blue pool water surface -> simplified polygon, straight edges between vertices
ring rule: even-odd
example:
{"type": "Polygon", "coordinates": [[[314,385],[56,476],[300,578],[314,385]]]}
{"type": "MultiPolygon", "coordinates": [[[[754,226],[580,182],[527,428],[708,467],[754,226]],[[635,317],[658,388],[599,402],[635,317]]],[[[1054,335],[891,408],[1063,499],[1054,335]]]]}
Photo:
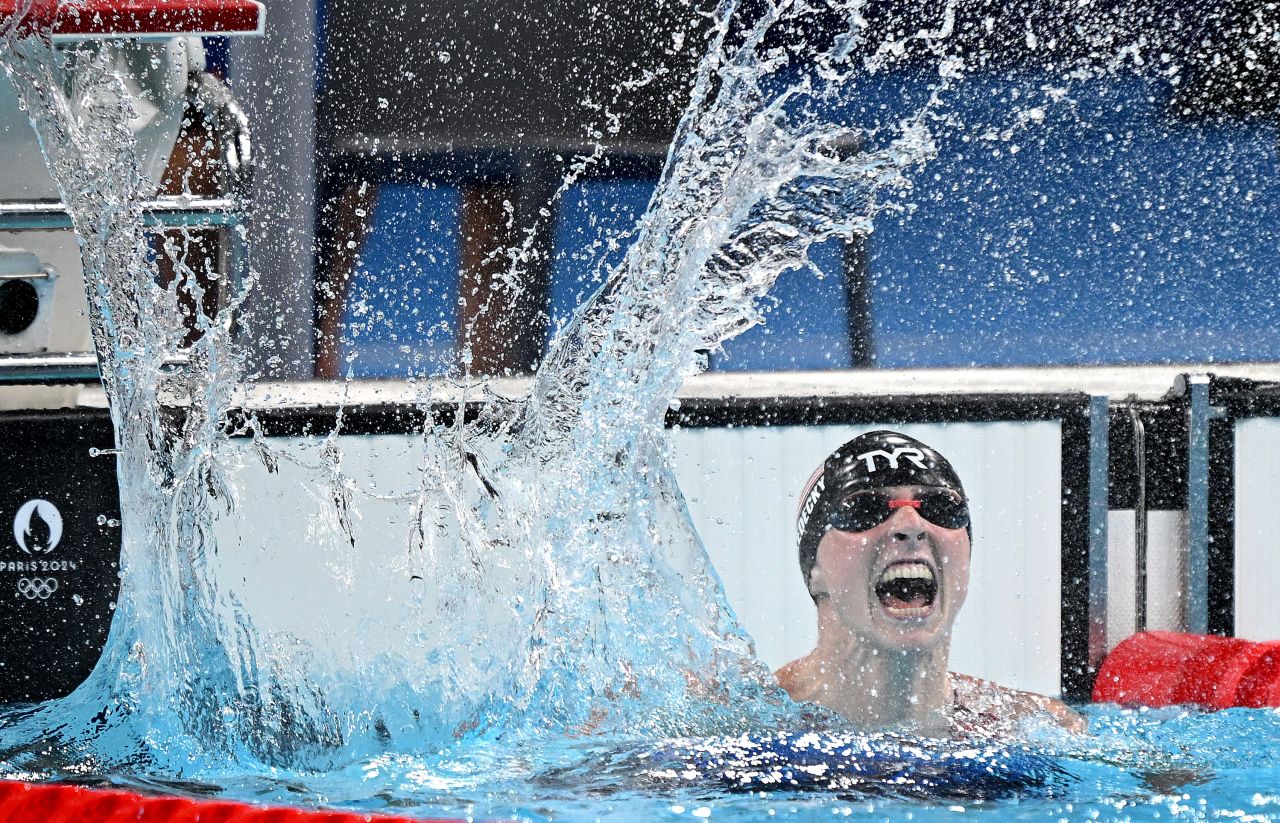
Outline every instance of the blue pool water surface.
{"type": "Polygon", "coordinates": [[[590,736],[544,739],[536,743],[483,739],[446,752],[378,756],[323,775],[279,772],[226,778],[217,788],[110,777],[108,782],[132,788],[206,794],[256,802],[335,807],[400,814],[528,821],[828,819],[950,821],[977,816],[992,820],[1112,821],[1203,820],[1280,820],[1280,710],[1235,709],[1211,714],[1182,709],[1126,710],[1111,706],[1085,707],[1091,734],[1078,738],[1048,730],[1031,731],[1020,742],[936,741],[830,731],[754,732],[749,736],[712,739],[670,740],[590,736]]]}

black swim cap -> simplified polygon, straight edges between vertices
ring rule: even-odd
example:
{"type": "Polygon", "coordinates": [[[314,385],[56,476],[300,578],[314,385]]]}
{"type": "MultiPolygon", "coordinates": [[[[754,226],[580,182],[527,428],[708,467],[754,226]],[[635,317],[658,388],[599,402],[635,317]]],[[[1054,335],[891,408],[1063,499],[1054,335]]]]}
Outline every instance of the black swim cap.
{"type": "MultiPolygon", "coordinates": [[[[808,481],[802,494],[796,522],[801,570],[807,587],[816,558],[818,545],[829,526],[829,519],[836,505],[855,491],[899,486],[941,487],[954,491],[965,499],[962,483],[949,461],[933,448],[909,436],[885,429],[861,435],[847,442],[828,457],[808,481]]],[[[972,539],[972,524],[966,526],[972,539]]]]}

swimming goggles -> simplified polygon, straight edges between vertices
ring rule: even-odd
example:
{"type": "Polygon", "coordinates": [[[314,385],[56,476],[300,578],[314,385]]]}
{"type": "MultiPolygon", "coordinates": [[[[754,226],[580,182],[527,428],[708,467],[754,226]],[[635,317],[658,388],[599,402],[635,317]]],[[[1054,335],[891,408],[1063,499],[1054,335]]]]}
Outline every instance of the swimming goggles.
{"type": "Polygon", "coordinates": [[[899,508],[914,507],[922,518],[940,527],[949,529],[964,528],[970,521],[967,500],[946,489],[922,489],[910,500],[897,499],[887,492],[874,491],[858,492],[851,495],[835,508],[827,522],[836,530],[854,532],[867,531],[888,520],[899,508]]]}

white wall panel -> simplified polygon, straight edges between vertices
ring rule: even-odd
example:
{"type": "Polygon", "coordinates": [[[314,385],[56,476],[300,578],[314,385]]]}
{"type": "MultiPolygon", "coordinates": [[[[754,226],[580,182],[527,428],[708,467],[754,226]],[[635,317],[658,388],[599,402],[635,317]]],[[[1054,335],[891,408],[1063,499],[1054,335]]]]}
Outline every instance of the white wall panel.
{"type": "Polygon", "coordinates": [[[1280,418],[1255,418],[1237,422],[1235,429],[1235,484],[1236,488],[1235,557],[1235,626],[1237,636],[1258,640],[1280,639],[1280,507],[1275,498],[1280,485],[1280,418]]]}
{"type": "MultiPolygon", "coordinates": [[[[1185,559],[1188,531],[1186,511],[1181,510],[1149,510],[1148,515],[1147,534],[1147,630],[1186,631],[1183,592],[1186,574],[1185,559]]],[[[1108,651],[1135,632],[1136,612],[1135,585],[1135,510],[1112,510],[1108,518],[1108,602],[1107,645],[1108,651]]]]}
{"type": "MultiPolygon", "coordinates": [[[[897,426],[936,447],[952,460],[971,495],[975,538],[971,589],[953,641],[952,668],[1022,688],[1057,694],[1060,674],[1060,431],[1057,422],[897,426]]],[[[816,636],[813,607],[799,575],[793,523],[797,497],[805,480],[830,451],[872,425],[679,430],[673,433],[673,458],[691,512],[724,583],[732,607],[756,641],[758,654],[774,669],[812,649],[816,636]]],[[[318,618],[339,650],[359,626],[394,619],[394,604],[412,596],[404,569],[408,542],[406,507],[357,494],[353,514],[360,550],[357,558],[336,532],[325,488],[311,488],[311,477],[286,459],[272,476],[249,452],[237,473],[243,488],[240,512],[253,526],[221,534],[224,549],[217,562],[222,573],[245,581],[238,589],[263,627],[286,633],[314,632],[318,618]]],[[[421,441],[415,436],[343,436],[343,470],[364,484],[374,481],[380,493],[410,492],[421,441]]],[[[317,440],[281,439],[270,444],[311,464],[317,460],[317,440]]],[[[359,649],[343,650],[358,659],[359,649]]]]}
{"type": "MultiPolygon", "coordinates": [[[[233,591],[259,630],[275,638],[302,637],[314,642],[325,653],[356,666],[363,652],[359,638],[373,625],[392,626],[416,592],[410,580],[410,522],[408,505],[358,493],[352,496],[351,523],[358,547],[352,550],[334,515],[330,488],[320,480],[324,474],[299,466],[320,464],[321,438],[272,438],[266,442],[281,457],[276,472],[269,472],[251,450],[248,438],[234,441],[244,446],[242,463],[232,472],[236,488],[235,513],[216,522],[219,553],[210,560],[210,571],[233,591]]],[[[421,458],[421,437],[400,435],[342,436],[343,472],[367,489],[374,482],[380,495],[413,494],[421,458]]],[[[389,634],[408,643],[411,633],[389,634]]]]}
{"type": "MultiPolygon", "coordinates": [[[[1060,688],[1061,434],[1057,421],[1016,423],[963,423],[891,427],[934,445],[953,462],[972,500],[975,544],[970,593],[953,639],[952,668],[1010,685],[1053,694],[1060,688]]],[[[884,425],[684,429],[673,434],[676,469],[690,509],[738,617],[756,641],[758,655],[774,669],[810,651],[816,638],[813,606],[800,578],[793,524],[797,498],[806,479],[829,452],[858,434],[884,425]]]]}

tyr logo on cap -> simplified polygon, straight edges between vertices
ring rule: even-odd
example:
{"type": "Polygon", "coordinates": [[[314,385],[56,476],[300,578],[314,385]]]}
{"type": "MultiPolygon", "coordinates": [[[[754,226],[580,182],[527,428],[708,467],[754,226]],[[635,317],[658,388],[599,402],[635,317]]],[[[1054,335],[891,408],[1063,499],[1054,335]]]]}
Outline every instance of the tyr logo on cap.
{"type": "Polygon", "coordinates": [[[878,449],[856,455],[855,459],[864,460],[868,473],[874,473],[877,469],[876,458],[883,457],[887,463],[887,468],[894,470],[899,469],[899,458],[904,458],[908,460],[921,470],[927,470],[928,466],[924,462],[925,455],[918,448],[907,446],[905,447],[896,447],[890,452],[878,449]]]}

